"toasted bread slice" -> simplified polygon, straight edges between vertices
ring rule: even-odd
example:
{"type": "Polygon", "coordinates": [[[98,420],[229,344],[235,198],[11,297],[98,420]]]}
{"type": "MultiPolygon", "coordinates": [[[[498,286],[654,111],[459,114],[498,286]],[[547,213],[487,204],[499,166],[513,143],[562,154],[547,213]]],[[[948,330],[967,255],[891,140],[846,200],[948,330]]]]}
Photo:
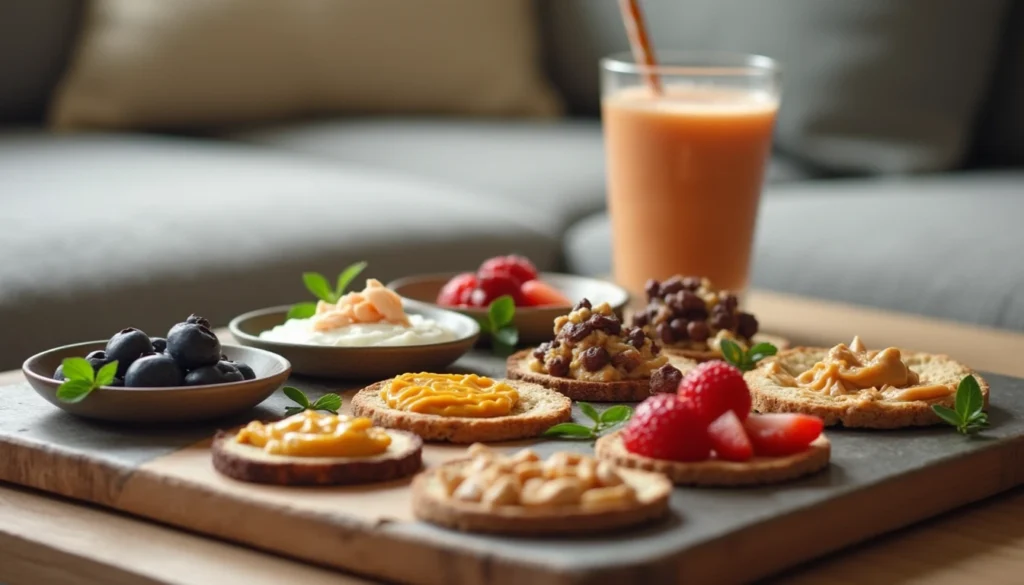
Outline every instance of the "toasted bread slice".
{"type": "Polygon", "coordinates": [[[469,465],[469,460],[459,460],[417,474],[412,486],[412,505],[415,516],[421,520],[462,531],[525,535],[588,534],[597,531],[609,530],[642,523],[662,517],[668,513],[668,501],[673,485],[659,474],[620,468],[619,475],[637,491],[637,501],[592,508],[579,505],[536,507],[512,506],[491,506],[480,503],[455,500],[448,496],[441,479],[446,467],[456,465],[469,465]]]}
{"type": "MultiPolygon", "coordinates": [[[[527,381],[555,390],[574,400],[593,402],[634,402],[641,401],[651,396],[649,378],[645,378],[606,382],[577,380],[572,378],[562,378],[532,371],[529,366],[532,350],[528,349],[515,353],[507,359],[507,378],[527,381]]],[[[679,355],[666,354],[670,364],[685,373],[697,365],[695,361],[679,355]]]]}
{"type": "Polygon", "coordinates": [[[506,380],[518,391],[519,399],[509,415],[494,417],[453,417],[404,411],[391,408],[381,399],[380,392],[387,381],[378,382],[359,391],[351,401],[353,415],[371,418],[375,425],[388,428],[400,429],[414,433],[428,441],[444,441],[455,443],[493,442],[535,437],[554,425],[571,419],[571,400],[554,391],[529,382],[506,380]]]}
{"type": "MultiPolygon", "coordinates": [[[[722,359],[722,354],[718,351],[710,349],[701,350],[691,349],[687,349],[670,345],[663,345],[663,351],[668,355],[677,355],[700,362],[722,359]]],[[[777,336],[765,334],[756,334],[751,341],[754,344],[765,342],[770,343],[775,346],[779,351],[790,348],[790,343],[787,339],[777,336]]]]}
{"type": "Polygon", "coordinates": [[[261,448],[235,441],[236,432],[221,431],[215,436],[212,447],[213,468],[224,475],[242,481],[267,484],[302,486],[342,485],[388,481],[411,475],[421,468],[422,439],[414,434],[400,431],[388,430],[392,442],[383,454],[364,457],[299,457],[268,454],[261,448]]]}
{"type": "Polygon", "coordinates": [[[710,487],[715,486],[724,487],[758,485],[782,482],[817,472],[829,464],[831,450],[829,441],[824,435],[820,436],[803,452],[785,457],[757,457],[745,462],[737,462],[715,459],[693,462],[682,462],[654,459],[631,453],[626,449],[620,431],[598,438],[595,447],[595,453],[598,458],[612,462],[620,466],[662,473],[677,485],[701,486],[710,487]]]}
{"type": "Polygon", "coordinates": [[[942,399],[905,401],[897,400],[867,400],[857,393],[835,396],[810,390],[778,385],[765,370],[775,361],[785,371],[795,376],[807,370],[826,357],[829,350],[825,348],[799,347],[784,351],[764,361],[755,369],[744,374],[751,391],[753,411],[762,412],[792,412],[810,414],[822,418],[827,426],[841,424],[847,427],[887,429],[938,424],[941,420],[932,409],[932,405],[937,404],[954,407],[955,391],[961,379],[969,374],[974,375],[981,389],[986,407],[988,403],[989,385],[982,377],[966,366],[944,355],[901,351],[902,358],[909,368],[919,375],[921,385],[943,384],[950,387],[951,393],[942,399]]]}

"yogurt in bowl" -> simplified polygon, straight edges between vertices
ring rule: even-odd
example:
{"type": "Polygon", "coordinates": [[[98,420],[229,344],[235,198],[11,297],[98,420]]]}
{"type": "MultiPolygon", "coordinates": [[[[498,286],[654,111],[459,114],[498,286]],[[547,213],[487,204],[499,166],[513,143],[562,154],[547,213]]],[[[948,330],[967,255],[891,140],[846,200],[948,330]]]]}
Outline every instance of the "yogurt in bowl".
{"type": "Polygon", "coordinates": [[[336,347],[390,347],[435,344],[453,341],[458,337],[455,332],[448,329],[431,319],[418,315],[407,315],[402,306],[402,301],[398,294],[386,288],[377,280],[368,278],[365,290],[345,294],[336,303],[318,302],[315,316],[305,319],[291,319],[259,334],[260,339],[274,342],[336,347]]]}

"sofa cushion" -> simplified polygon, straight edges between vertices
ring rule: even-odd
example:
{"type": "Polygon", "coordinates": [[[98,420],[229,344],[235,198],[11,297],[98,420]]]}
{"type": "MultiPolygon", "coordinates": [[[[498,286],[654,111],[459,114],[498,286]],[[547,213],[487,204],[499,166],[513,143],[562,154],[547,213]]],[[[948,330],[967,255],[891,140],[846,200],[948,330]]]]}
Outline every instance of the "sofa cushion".
{"type": "MultiPolygon", "coordinates": [[[[647,0],[643,3],[655,48],[665,51],[697,48],[765,54],[782,61],[784,88],[777,129],[777,144],[787,152],[834,172],[869,173],[931,171],[955,167],[963,161],[979,106],[991,78],[1002,20],[1010,3],[1004,0],[900,0],[859,0],[852,2],[809,0],[647,0]]],[[[617,3],[588,0],[562,0],[541,3],[550,71],[575,109],[596,112],[598,103],[598,58],[628,49],[617,3]]]]}
{"type": "MultiPolygon", "coordinates": [[[[291,125],[235,135],[231,138],[340,161],[358,163],[440,181],[542,212],[560,227],[566,227],[575,220],[605,207],[604,155],[600,124],[597,120],[563,120],[540,123],[521,121],[370,119],[366,120],[341,120],[291,125]]],[[[768,173],[771,181],[796,180],[810,175],[806,169],[782,156],[773,161],[768,173]]]]}
{"type": "Polygon", "coordinates": [[[982,120],[978,127],[976,162],[988,165],[1009,165],[1024,166],[1024,79],[1024,2],[1016,1],[1005,23],[997,68],[992,78],[992,86],[985,106],[982,120]]]}
{"type": "MultiPolygon", "coordinates": [[[[992,171],[902,180],[833,180],[771,185],[761,207],[752,276],[754,287],[1024,331],[1024,273],[1016,269],[1023,242],[1019,221],[1024,214],[1024,172],[996,172],[992,171]]],[[[566,234],[565,249],[572,270],[590,275],[610,272],[608,218],[602,214],[580,222],[566,234]]]]}
{"type": "Polygon", "coordinates": [[[29,133],[0,135],[0,206],[4,220],[0,243],[0,370],[14,367],[31,353],[59,344],[102,338],[129,324],[156,333],[193,311],[207,316],[218,326],[242,311],[307,298],[299,274],[309,269],[335,275],[342,267],[361,258],[370,262],[366,274],[386,281],[404,274],[472,268],[488,256],[515,251],[528,255],[543,269],[555,268],[560,250],[556,233],[540,212],[486,199],[465,189],[398,177],[339,162],[326,164],[260,148],[195,140],[135,136],[101,135],[60,138],[29,133]]]}

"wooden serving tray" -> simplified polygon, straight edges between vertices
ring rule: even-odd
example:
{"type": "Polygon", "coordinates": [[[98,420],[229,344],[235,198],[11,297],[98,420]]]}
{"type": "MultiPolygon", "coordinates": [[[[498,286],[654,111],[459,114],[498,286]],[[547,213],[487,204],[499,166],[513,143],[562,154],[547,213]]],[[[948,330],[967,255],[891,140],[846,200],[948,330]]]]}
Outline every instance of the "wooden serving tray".
{"type": "MultiPolygon", "coordinates": [[[[416,522],[410,514],[408,480],[344,488],[285,488],[241,483],[219,476],[211,467],[208,446],[216,425],[128,427],[94,423],[72,417],[44,402],[25,383],[0,389],[0,479],[86,501],[295,558],[389,580],[428,585],[532,583],[538,585],[640,582],[735,583],[761,577],[870,537],[996,493],[1024,482],[1024,380],[986,373],[991,389],[990,430],[969,439],[947,427],[900,431],[828,431],[834,449],[830,469],[806,479],[771,487],[728,489],[677,488],[672,497],[672,518],[638,529],[581,538],[511,538],[458,533],[416,522]]],[[[494,376],[502,374],[502,361],[479,354],[465,357],[456,366],[494,376]]],[[[221,427],[283,413],[285,399],[278,393],[245,417],[221,423],[221,427]]],[[[465,452],[461,447],[430,445],[424,451],[425,464],[434,465],[465,452]]],[[[535,447],[542,454],[564,449],[590,451],[590,442],[537,441],[535,447]]],[[[312,396],[339,388],[298,378],[292,382],[312,396]]]]}

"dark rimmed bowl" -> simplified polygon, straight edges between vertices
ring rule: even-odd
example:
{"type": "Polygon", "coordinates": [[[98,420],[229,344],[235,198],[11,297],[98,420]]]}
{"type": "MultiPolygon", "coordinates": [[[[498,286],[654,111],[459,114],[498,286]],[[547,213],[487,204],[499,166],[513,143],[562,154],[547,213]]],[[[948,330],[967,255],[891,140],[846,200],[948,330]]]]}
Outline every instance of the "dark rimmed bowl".
{"type": "Polygon", "coordinates": [[[75,403],[61,402],[56,395],[60,382],[51,378],[54,371],[67,357],[83,357],[91,351],[104,349],[107,341],[94,341],[59,347],[34,355],[24,362],[22,369],[27,381],[42,398],[65,411],[81,417],[116,422],[152,423],[163,422],[189,422],[217,419],[249,410],[267,398],[288,379],[292,368],[288,360],[279,355],[259,349],[232,345],[222,345],[222,351],[230,360],[244,362],[253,368],[257,378],[252,380],[214,385],[155,388],[133,388],[104,386],[95,390],[82,401],[75,403]]]}
{"type": "MultiPolygon", "coordinates": [[[[585,297],[595,305],[607,302],[615,312],[621,315],[629,300],[629,293],[621,287],[608,281],[587,277],[557,273],[540,273],[539,279],[555,287],[575,303],[585,297]]],[[[518,328],[520,344],[536,344],[553,339],[554,320],[570,311],[572,307],[517,307],[513,324],[518,328]]],[[[441,289],[455,273],[442,273],[410,276],[392,281],[387,286],[404,298],[439,307],[435,302],[441,289]]],[[[468,307],[443,307],[477,320],[486,319],[488,310],[468,307]]]]}
{"type": "Polygon", "coordinates": [[[338,347],[270,341],[260,338],[259,334],[285,322],[289,306],[274,307],[250,312],[234,318],[229,324],[229,331],[240,344],[273,352],[286,357],[292,364],[294,372],[304,375],[327,378],[361,380],[377,380],[408,372],[439,371],[472,349],[481,331],[476,321],[459,313],[415,302],[403,301],[406,313],[421,315],[456,333],[457,339],[449,342],[407,346],[338,347]]]}

